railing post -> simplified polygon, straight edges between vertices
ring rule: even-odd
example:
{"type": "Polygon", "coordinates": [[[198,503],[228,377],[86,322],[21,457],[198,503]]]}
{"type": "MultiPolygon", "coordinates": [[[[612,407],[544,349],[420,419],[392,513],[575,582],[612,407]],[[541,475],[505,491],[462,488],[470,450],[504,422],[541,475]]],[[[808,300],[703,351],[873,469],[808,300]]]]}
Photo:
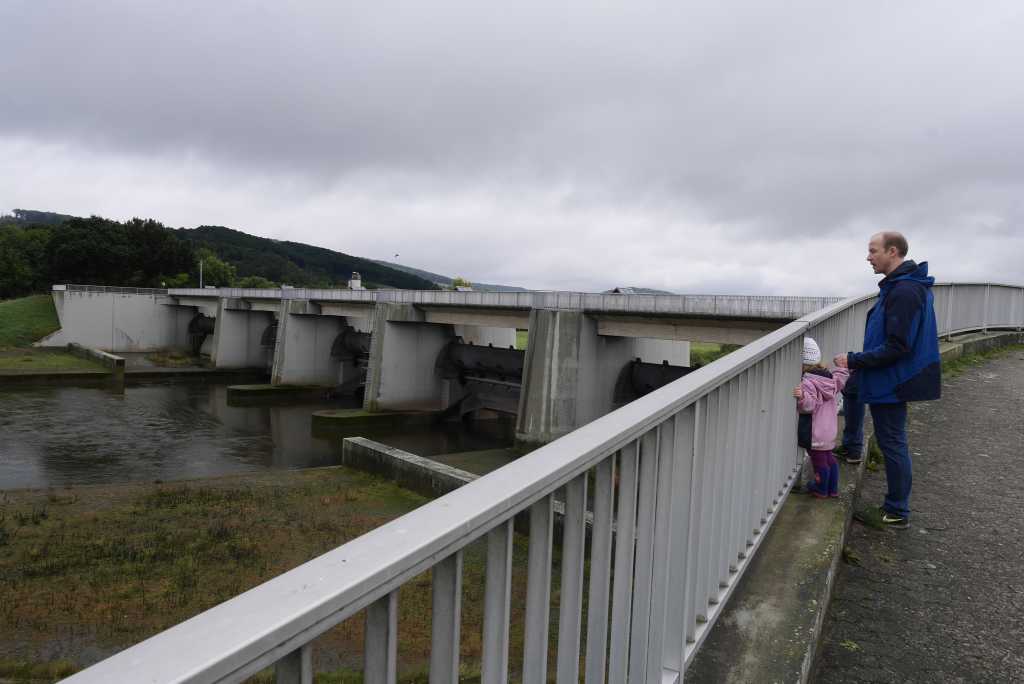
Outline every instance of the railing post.
{"type": "Polygon", "coordinates": [[[595,488],[593,500],[593,524],[591,536],[590,581],[588,607],[587,646],[585,680],[587,684],[604,684],[607,659],[608,616],[612,543],[612,526],[614,483],[614,453],[599,464],[595,471],[595,488]]]}
{"type": "Polygon", "coordinates": [[[991,285],[987,284],[985,285],[984,304],[984,309],[982,325],[982,331],[988,333],[989,310],[989,306],[991,285]]]}
{"type": "Polygon", "coordinates": [[[366,612],[366,625],[364,641],[364,684],[395,684],[397,677],[397,604],[398,592],[396,589],[368,606],[366,612]]]}
{"type": "Polygon", "coordinates": [[[632,602],[638,470],[639,458],[639,444],[634,442],[621,449],[619,460],[619,495],[616,522],[615,557],[608,678],[609,682],[625,682],[627,675],[631,608],[632,602]]]}
{"type": "Polygon", "coordinates": [[[457,684],[459,669],[462,581],[462,552],[458,551],[436,565],[432,572],[432,627],[430,673],[429,684],[457,684]]]}
{"type": "Polygon", "coordinates": [[[547,673],[552,547],[554,513],[553,508],[553,497],[548,495],[530,507],[530,530],[528,560],[527,600],[524,625],[523,681],[527,684],[547,684],[547,673]]]}
{"type": "Polygon", "coordinates": [[[502,523],[487,533],[487,553],[484,604],[484,617],[481,672],[481,684],[505,684],[508,680],[508,651],[512,552],[513,548],[512,519],[502,523]]]}
{"type": "Polygon", "coordinates": [[[565,513],[561,562],[562,568],[559,605],[559,622],[557,664],[557,682],[562,683],[577,683],[578,679],[582,610],[587,484],[588,475],[584,473],[567,484],[565,490],[565,513]]]}
{"type": "Polygon", "coordinates": [[[313,680],[312,661],[312,645],[308,643],[293,651],[278,661],[275,667],[275,684],[312,684],[313,680]]]}

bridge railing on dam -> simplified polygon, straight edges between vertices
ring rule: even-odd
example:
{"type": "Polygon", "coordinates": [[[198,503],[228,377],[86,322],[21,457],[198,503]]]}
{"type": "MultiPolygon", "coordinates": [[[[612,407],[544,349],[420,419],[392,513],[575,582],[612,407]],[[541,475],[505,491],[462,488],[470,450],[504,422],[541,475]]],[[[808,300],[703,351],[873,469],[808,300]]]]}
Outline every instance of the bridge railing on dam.
{"type": "Polygon", "coordinates": [[[609,294],[547,291],[499,292],[404,290],[357,290],[286,288],[281,289],[203,288],[168,289],[167,295],[183,297],[218,297],[248,299],[294,299],[372,303],[389,302],[404,304],[447,306],[469,306],[508,309],[554,309],[624,313],[680,315],[714,315],[791,320],[841,300],[833,297],[750,296],[738,295],[609,294]]]}
{"type": "MultiPolygon", "coordinates": [[[[311,682],[311,642],[323,632],[365,609],[365,682],[396,681],[399,589],[414,576],[432,569],[431,682],[456,682],[459,677],[463,550],[475,540],[486,540],[487,557],[480,681],[507,682],[511,667],[525,682],[547,682],[552,611],[558,614],[553,666],[558,682],[678,682],[753,557],[790,489],[803,458],[797,447],[792,388],[799,383],[802,336],[816,338],[825,357],[860,348],[865,316],[875,297],[865,296],[837,303],[800,319],[437,500],[71,677],[72,682],[145,681],[238,681],[276,662],[279,681],[311,682]],[[522,663],[509,663],[513,517],[524,511],[530,516],[522,663]],[[558,554],[553,526],[555,493],[565,503],[558,554]],[[552,593],[552,573],[561,573],[557,597],[552,593]]],[[[1024,288],[984,284],[953,284],[934,287],[940,332],[1024,327],[1024,288]]]]}

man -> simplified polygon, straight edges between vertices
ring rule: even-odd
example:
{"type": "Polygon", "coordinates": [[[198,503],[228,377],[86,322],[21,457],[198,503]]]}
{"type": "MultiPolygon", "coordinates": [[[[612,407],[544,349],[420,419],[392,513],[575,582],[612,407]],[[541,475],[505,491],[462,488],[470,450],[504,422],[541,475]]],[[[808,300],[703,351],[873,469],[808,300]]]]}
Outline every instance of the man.
{"type": "Polygon", "coordinates": [[[941,390],[941,373],[936,320],[931,289],[935,279],[927,275],[927,261],[919,264],[905,258],[909,249],[906,239],[897,232],[883,232],[872,236],[869,242],[867,259],[876,273],[886,276],[879,283],[879,296],[866,318],[863,352],[842,354],[835,357],[835,365],[856,370],[859,401],[870,406],[876,438],[885,458],[888,491],[880,511],[882,524],[893,529],[908,529],[910,515],[909,502],[912,480],[912,464],[906,438],[907,402],[939,399],[941,390]]]}

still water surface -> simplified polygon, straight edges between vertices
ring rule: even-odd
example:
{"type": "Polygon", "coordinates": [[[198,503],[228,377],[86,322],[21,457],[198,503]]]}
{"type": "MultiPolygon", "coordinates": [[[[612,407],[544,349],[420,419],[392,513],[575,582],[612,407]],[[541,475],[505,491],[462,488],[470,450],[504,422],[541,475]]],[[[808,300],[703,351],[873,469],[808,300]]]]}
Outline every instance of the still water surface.
{"type": "MultiPolygon", "coordinates": [[[[122,396],[101,389],[64,387],[0,388],[0,489],[10,489],[138,481],[187,479],[266,470],[324,466],[339,463],[342,438],[311,435],[311,414],[318,409],[356,407],[354,403],[324,402],[285,406],[228,406],[226,385],[194,383],[130,385],[122,396]]],[[[494,420],[475,424],[455,424],[368,437],[425,456],[506,446],[511,442],[511,434],[494,420]]]]}

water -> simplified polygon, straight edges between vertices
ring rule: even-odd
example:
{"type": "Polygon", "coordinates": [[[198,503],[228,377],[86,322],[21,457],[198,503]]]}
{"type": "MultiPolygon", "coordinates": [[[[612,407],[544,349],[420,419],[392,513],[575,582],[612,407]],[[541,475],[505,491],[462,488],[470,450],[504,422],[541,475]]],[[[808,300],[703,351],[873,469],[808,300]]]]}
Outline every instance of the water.
{"type": "MultiPolygon", "coordinates": [[[[0,489],[39,488],[70,485],[199,478],[259,471],[324,466],[340,462],[341,438],[313,436],[310,429],[312,412],[320,409],[354,407],[353,403],[317,402],[286,406],[228,406],[226,385],[191,383],[130,385],[123,395],[92,388],[48,387],[0,389],[0,489]]],[[[476,425],[458,424],[404,431],[367,437],[425,456],[506,446],[512,441],[507,425],[487,420],[476,425]]]]}

